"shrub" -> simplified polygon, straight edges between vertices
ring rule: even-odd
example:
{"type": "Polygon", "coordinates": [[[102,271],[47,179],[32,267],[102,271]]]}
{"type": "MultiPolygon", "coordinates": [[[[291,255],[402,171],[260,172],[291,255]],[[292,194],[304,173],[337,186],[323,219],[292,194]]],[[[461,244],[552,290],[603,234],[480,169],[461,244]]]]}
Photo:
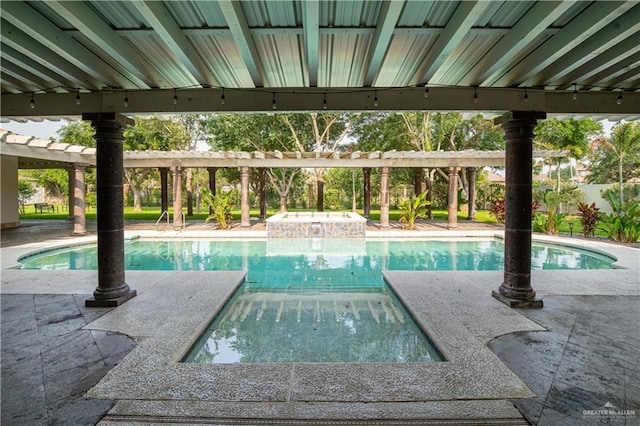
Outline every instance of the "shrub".
{"type": "Polygon", "coordinates": [[[598,229],[604,231],[607,236],[615,241],[626,243],[636,243],[640,238],[640,201],[633,201],[626,203],[621,203],[619,195],[613,191],[609,191],[604,194],[613,211],[610,215],[602,215],[598,223],[598,229]]]}
{"type": "Polygon", "coordinates": [[[401,213],[400,221],[403,223],[404,227],[413,230],[415,222],[417,218],[426,216],[427,208],[430,204],[430,201],[425,200],[427,192],[426,191],[413,196],[409,199],[402,199],[399,203],[399,209],[401,213]]]}
{"type": "Polygon", "coordinates": [[[579,215],[583,231],[585,237],[587,237],[594,232],[599,218],[600,218],[601,214],[598,210],[600,209],[595,206],[595,202],[590,205],[583,203],[578,203],[578,217],[579,215]]]}
{"type": "Polygon", "coordinates": [[[213,219],[217,222],[220,229],[227,229],[231,228],[233,203],[231,191],[225,194],[218,193],[220,194],[214,196],[208,188],[201,188],[201,201],[205,206],[210,207],[213,213],[204,221],[207,223],[213,219]]]}
{"type": "Polygon", "coordinates": [[[500,224],[505,222],[505,199],[496,199],[490,202],[489,211],[496,219],[500,224]]]}

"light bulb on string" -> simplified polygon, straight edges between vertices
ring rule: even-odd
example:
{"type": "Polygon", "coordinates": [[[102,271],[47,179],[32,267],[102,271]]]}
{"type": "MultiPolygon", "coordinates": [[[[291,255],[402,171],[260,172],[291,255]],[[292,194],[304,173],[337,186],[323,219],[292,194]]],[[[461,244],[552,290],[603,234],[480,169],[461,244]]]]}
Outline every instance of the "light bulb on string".
{"type": "Polygon", "coordinates": [[[424,93],[424,98],[428,98],[429,96],[429,90],[428,85],[429,84],[425,83],[424,88],[425,88],[424,93]]]}
{"type": "Polygon", "coordinates": [[[577,89],[577,85],[578,84],[574,83],[574,89],[572,93],[572,99],[575,100],[577,99],[578,95],[577,89]]]}
{"type": "Polygon", "coordinates": [[[527,103],[528,103],[529,99],[528,92],[527,93],[527,89],[525,86],[524,91],[525,91],[524,98],[524,102],[527,103]]]}
{"type": "Polygon", "coordinates": [[[125,91],[125,97],[123,103],[125,108],[129,106],[129,102],[128,93],[129,92],[125,91]]]}
{"type": "Polygon", "coordinates": [[[226,100],[225,98],[225,94],[224,90],[225,91],[224,87],[222,87],[222,93],[220,99],[220,104],[223,105],[224,105],[226,100]]]}
{"type": "Polygon", "coordinates": [[[328,106],[327,102],[326,93],[323,96],[323,104],[322,106],[323,110],[327,110],[328,106]]]}
{"type": "Polygon", "coordinates": [[[174,87],[173,105],[177,105],[178,102],[177,91],[174,87]]]}
{"type": "Polygon", "coordinates": [[[622,92],[623,90],[621,89],[616,101],[617,105],[621,105],[623,103],[622,92]]]}
{"type": "Polygon", "coordinates": [[[79,90],[81,89],[77,89],[76,100],[76,105],[80,105],[81,103],[80,95],[80,91],[79,90]]]}
{"type": "Polygon", "coordinates": [[[473,102],[477,104],[479,99],[478,100],[477,87],[474,87],[474,93],[473,102]]]}
{"type": "Polygon", "coordinates": [[[35,103],[34,94],[33,92],[29,103],[30,108],[33,109],[35,108],[35,103]]]}
{"type": "Polygon", "coordinates": [[[273,92],[272,95],[272,109],[275,110],[277,109],[277,105],[275,96],[275,92],[273,92]]]}
{"type": "Polygon", "coordinates": [[[377,95],[377,91],[376,90],[374,97],[374,103],[373,103],[376,108],[379,106],[379,103],[377,95]]]}

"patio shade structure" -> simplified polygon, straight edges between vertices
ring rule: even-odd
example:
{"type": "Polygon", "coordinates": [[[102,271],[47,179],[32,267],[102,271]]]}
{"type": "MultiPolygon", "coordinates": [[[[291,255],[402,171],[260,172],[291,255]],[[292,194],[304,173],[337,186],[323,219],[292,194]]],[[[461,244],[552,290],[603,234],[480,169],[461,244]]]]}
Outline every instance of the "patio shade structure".
{"type": "MultiPolygon", "coordinates": [[[[450,111],[479,112],[500,119],[507,132],[507,187],[517,191],[507,201],[507,228],[514,226],[515,234],[506,233],[508,246],[516,234],[530,235],[530,224],[511,223],[509,217],[530,194],[531,176],[519,165],[530,163],[532,130],[537,120],[547,117],[590,117],[596,119],[637,119],[640,115],[640,3],[636,1],[590,2],[416,1],[320,0],[176,2],[126,1],[5,1],[0,4],[2,38],[0,80],[2,120],[34,120],[66,118],[90,120],[100,131],[96,136],[98,157],[104,149],[117,157],[115,136],[137,114],[209,112],[291,111],[450,111]]],[[[512,245],[517,254],[505,264],[505,283],[500,288],[501,295],[522,305],[534,300],[526,266],[514,261],[531,255],[525,237],[512,245]]],[[[98,174],[108,180],[122,172],[98,163],[98,174]]],[[[106,220],[103,231],[118,234],[116,222],[106,220]]],[[[122,283],[113,281],[103,286],[120,289],[122,283]]]]}

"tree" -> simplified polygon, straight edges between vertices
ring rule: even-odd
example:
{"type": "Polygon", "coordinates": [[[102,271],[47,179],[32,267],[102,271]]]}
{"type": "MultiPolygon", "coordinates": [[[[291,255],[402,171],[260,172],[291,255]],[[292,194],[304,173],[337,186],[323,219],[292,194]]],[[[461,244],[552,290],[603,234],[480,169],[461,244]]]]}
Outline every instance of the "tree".
{"type": "MultiPolygon", "coordinates": [[[[568,158],[580,159],[587,155],[590,139],[602,133],[602,124],[591,119],[578,120],[570,119],[561,121],[555,118],[552,118],[538,123],[534,130],[534,138],[533,143],[535,148],[549,150],[569,150],[568,158]]],[[[562,158],[557,158],[557,169],[556,192],[560,192],[560,170],[562,158]]]]}
{"type": "Polygon", "coordinates": [[[619,197],[622,203],[624,202],[623,185],[624,181],[636,177],[640,177],[640,125],[638,121],[632,122],[620,123],[613,128],[610,138],[599,137],[592,140],[590,145],[591,151],[589,173],[587,178],[590,183],[609,183],[617,179],[619,187],[619,197]]]}
{"type": "Polygon", "coordinates": [[[25,202],[35,194],[36,190],[30,182],[25,180],[19,179],[18,182],[18,189],[19,209],[21,214],[25,213],[24,212],[24,208],[25,202]]]}
{"type": "MultiPolygon", "coordinates": [[[[128,127],[124,132],[124,149],[131,151],[157,150],[166,151],[176,149],[183,146],[188,137],[183,126],[176,122],[171,120],[163,120],[156,117],[146,118],[138,118],[133,126],[128,127]]],[[[124,180],[129,185],[134,197],[134,211],[140,211],[142,206],[141,199],[141,191],[146,180],[153,176],[158,172],[149,168],[128,168],[124,170],[124,180]]]]}
{"type": "MultiPolygon", "coordinates": [[[[316,152],[336,152],[349,134],[352,124],[352,117],[346,114],[323,114],[312,113],[308,114],[284,114],[280,116],[287,125],[291,133],[293,140],[298,151],[303,152],[311,151],[316,152]]],[[[317,211],[323,211],[324,184],[325,178],[326,168],[315,168],[317,187],[317,211]]]]}
{"type": "MultiPolygon", "coordinates": [[[[205,116],[198,114],[188,114],[177,116],[176,120],[183,126],[187,137],[184,146],[179,147],[193,152],[196,148],[197,142],[205,138],[203,122],[205,116]]],[[[186,171],[185,187],[187,196],[187,216],[193,216],[193,184],[194,174],[192,168],[188,168],[186,171]]]]}

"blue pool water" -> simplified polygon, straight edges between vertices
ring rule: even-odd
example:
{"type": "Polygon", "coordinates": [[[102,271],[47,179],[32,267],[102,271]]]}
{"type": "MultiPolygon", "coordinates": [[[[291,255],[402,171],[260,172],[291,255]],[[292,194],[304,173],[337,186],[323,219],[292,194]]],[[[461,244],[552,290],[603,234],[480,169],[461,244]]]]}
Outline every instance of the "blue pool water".
{"type": "MultiPolygon", "coordinates": [[[[299,239],[291,240],[274,239],[252,241],[224,240],[131,240],[125,246],[126,270],[154,270],[247,271],[246,279],[223,309],[214,319],[184,358],[183,362],[212,363],[357,362],[435,362],[444,360],[440,353],[383,281],[382,270],[499,270],[503,264],[503,243],[496,240],[473,240],[443,241],[423,240],[299,239]]],[[[537,269],[593,269],[612,268],[612,259],[593,253],[554,246],[534,245],[532,249],[532,268],[537,269]]],[[[97,269],[97,247],[83,246],[50,251],[21,259],[23,269],[97,269]]]]}

